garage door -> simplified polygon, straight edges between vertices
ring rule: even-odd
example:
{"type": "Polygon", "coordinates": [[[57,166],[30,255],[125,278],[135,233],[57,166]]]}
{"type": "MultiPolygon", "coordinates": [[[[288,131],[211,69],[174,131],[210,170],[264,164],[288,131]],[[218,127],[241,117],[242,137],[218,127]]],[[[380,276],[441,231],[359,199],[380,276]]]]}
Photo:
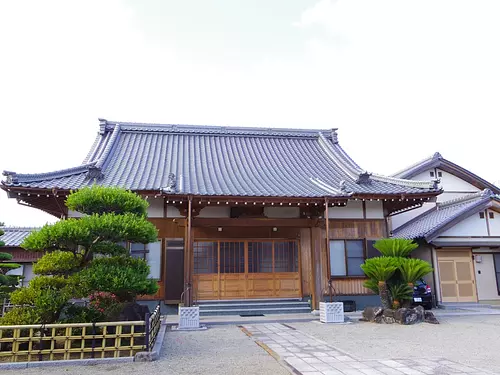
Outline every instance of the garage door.
{"type": "Polygon", "coordinates": [[[472,254],[470,250],[451,250],[447,251],[437,251],[438,264],[442,302],[477,302],[476,288],[472,260],[472,254]]]}

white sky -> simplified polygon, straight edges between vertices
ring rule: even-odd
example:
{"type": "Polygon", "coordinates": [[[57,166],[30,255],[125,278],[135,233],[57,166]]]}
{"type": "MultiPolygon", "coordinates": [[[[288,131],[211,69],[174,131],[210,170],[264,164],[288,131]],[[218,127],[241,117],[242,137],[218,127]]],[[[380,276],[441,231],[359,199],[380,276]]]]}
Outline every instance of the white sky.
{"type": "MultiPolygon", "coordinates": [[[[0,1],[0,169],[24,173],[45,172],[78,165],[87,153],[98,129],[97,117],[120,121],[304,128],[338,128],[341,145],[366,170],[389,174],[439,151],[448,159],[493,182],[500,180],[496,142],[500,120],[500,1],[385,1],[243,0],[55,1],[0,1]]],[[[10,225],[40,225],[55,219],[36,210],[19,206],[0,191],[0,221],[10,225]]]]}

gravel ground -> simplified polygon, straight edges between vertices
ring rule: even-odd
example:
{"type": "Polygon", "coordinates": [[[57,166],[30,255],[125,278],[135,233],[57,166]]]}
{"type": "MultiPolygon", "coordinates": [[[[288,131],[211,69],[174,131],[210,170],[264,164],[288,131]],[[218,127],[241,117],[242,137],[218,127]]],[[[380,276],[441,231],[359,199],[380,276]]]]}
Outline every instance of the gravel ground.
{"type": "Polygon", "coordinates": [[[500,316],[496,316],[473,316],[440,318],[441,325],[421,324],[413,326],[389,325],[380,325],[371,323],[357,322],[345,325],[325,325],[317,322],[299,323],[288,324],[295,328],[324,341],[361,359],[389,359],[406,358],[411,359],[440,357],[474,367],[491,371],[500,375],[500,316]]]}
{"type": "Polygon", "coordinates": [[[89,375],[106,374],[114,375],[131,374],[163,374],[167,375],[198,374],[217,374],[246,375],[250,374],[289,375],[289,372],[285,369],[274,359],[236,326],[215,326],[205,331],[187,332],[167,331],[162,355],[160,360],[150,363],[127,363],[91,366],[53,367],[5,371],[5,374],[40,375],[81,374],[89,375]]]}

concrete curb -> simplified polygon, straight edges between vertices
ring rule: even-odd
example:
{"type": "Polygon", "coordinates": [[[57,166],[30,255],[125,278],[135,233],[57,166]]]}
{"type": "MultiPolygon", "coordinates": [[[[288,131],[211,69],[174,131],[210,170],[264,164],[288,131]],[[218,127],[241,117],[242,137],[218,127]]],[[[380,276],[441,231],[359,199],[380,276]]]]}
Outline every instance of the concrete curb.
{"type": "Polygon", "coordinates": [[[82,366],[97,365],[101,364],[134,362],[134,357],[121,357],[119,358],[107,358],[85,359],[68,360],[48,361],[26,362],[22,362],[4,363],[0,364],[0,370],[5,370],[24,369],[28,368],[49,367],[82,366]]]}
{"type": "Polygon", "coordinates": [[[161,325],[153,349],[149,352],[138,352],[133,359],[134,362],[148,362],[155,361],[160,358],[163,343],[167,328],[166,319],[162,319],[161,325]]]}

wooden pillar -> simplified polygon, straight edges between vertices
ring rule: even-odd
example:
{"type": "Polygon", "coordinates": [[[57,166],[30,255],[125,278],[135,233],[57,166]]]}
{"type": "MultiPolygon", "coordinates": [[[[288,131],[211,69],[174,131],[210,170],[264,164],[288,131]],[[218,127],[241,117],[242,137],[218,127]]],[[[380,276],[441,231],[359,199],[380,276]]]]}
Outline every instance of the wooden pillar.
{"type": "Polygon", "coordinates": [[[311,229],[311,248],[312,268],[313,282],[311,286],[312,300],[312,309],[319,309],[319,303],[322,299],[322,273],[321,256],[322,228],[315,227],[311,229]]]}
{"type": "Polygon", "coordinates": [[[193,302],[193,294],[192,287],[193,289],[192,281],[193,283],[192,276],[192,256],[193,252],[192,241],[192,198],[191,195],[188,199],[187,225],[186,234],[186,260],[185,258],[186,266],[186,271],[184,301],[184,305],[188,307],[192,306],[193,302]]]}
{"type": "Polygon", "coordinates": [[[331,270],[329,244],[330,240],[329,231],[329,205],[328,198],[325,198],[325,216],[326,246],[326,257],[327,263],[326,267],[327,271],[327,280],[330,280],[331,276],[331,270]]]}

